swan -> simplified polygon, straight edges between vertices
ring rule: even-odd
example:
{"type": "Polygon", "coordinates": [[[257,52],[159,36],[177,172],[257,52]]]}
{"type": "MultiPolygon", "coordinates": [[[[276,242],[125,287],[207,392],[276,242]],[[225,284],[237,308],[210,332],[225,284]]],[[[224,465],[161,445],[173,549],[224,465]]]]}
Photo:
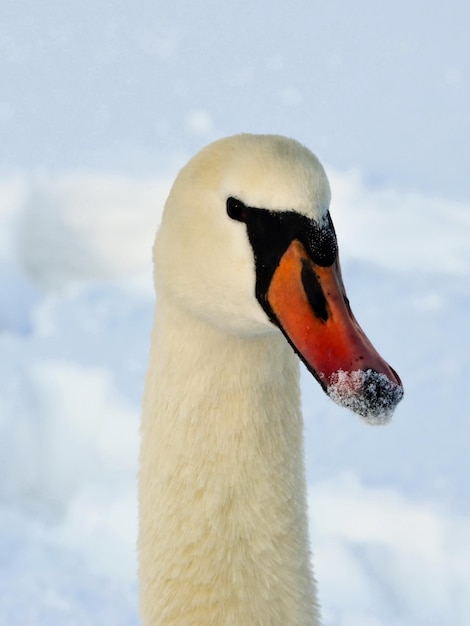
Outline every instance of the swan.
{"type": "Polygon", "coordinates": [[[141,623],[146,626],[318,626],[320,617],[309,546],[299,385],[300,359],[334,401],[349,408],[371,423],[386,423],[404,392],[398,375],[377,353],[353,317],[341,278],[336,237],[329,212],[330,190],[325,171],[316,157],[302,144],[283,136],[242,134],[216,141],[200,151],[179,173],[166,201],[154,248],[155,281],[157,300],[143,400],[139,480],[139,571],[141,623]]]}

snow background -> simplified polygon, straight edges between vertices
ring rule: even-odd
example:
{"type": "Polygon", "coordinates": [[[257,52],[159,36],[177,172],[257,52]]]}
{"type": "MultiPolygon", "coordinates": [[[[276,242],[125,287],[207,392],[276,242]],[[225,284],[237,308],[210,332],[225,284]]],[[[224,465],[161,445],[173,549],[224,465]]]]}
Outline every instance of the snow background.
{"type": "Polygon", "coordinates": [[[135,473],[137,463],[139,410],[154,300],[151,282],[150,251],[165,196],[179,167],[201,146],[218,137],[240,131],[281,133],[295,137],[315,151],[327,167],[333,192],[332,213],[338,234],[345,281],[354,312],[375,345],[403,378],[406,395],[389,426],[373,429],[329,401],[307,373],[302,378],[313,551],[325,626],[464,626],[470,622],[470,503],[469,470],[470,412],[466,392],[469,367],[470,179],[468,175],[470,46],[467,39],[470,6],[462,1],[377,3],[361,0],[349,6],[336,0],[250,3],[115,1],[4,0],[0,8],[0,578],[0,624],[7,626],[137,625],[135,473]]]}

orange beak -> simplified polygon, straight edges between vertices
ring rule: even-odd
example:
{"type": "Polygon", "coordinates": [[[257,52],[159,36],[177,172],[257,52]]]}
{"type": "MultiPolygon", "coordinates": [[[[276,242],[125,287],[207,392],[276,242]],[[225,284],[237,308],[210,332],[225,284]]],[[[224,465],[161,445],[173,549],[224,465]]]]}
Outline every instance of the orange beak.
{"type": "Polygon", "coordinates": [[[296,351],[327,392],[336,402],[353,410],[372,423],[386,423],[403,394],[402,384],[396,372],[385,362],[372,345],[352,314],[345,292],[338,259],[330,267],[321,267],[312,261],[300,241],[295,239],[291,243],[282,257],[272,277],[266,296],[278,324],[296,351]]]}

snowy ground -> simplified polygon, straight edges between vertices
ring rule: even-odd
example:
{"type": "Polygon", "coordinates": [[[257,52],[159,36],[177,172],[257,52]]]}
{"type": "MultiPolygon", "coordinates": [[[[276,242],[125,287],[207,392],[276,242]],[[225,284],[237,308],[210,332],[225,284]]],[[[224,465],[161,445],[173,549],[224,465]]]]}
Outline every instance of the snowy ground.
{"type": "MultiPolygon", "coordinates": [[[[153,303],[149,261],[151,244],[170,179],[146,180],[77,175],[27,179],[19,175],[0,181],[0,498],[0,625],[9,626],[138,625],[135,552],[136,514],[135,487],[140,398],[145,370],[153,303]]],[[[340,173],[329,168],[333,192],[332,214],[338,233],[346,285],[356,315],[377,347],[403,377],[406,395],[389,427],[373,429],[329,401],[308,374],[303,375],[306,450],[315,567],[326,626],[466,626],[470,612],[470,518],[469,470],[470,412],[466,394],[470,355],[468,327],[470,256],[470,206],[451,201],[367,186],[357,173],[340,173]]]]}
{"type": "Polygon", "coordinates": [[[305,371],[302,378],[312,542],[325,626],[467,626],[470,622],[470,412],[468,399],[470,280],[470,178],[468,174],[470,59],[468,31],[470,4],[463,0],[378,3],[371,0],[286,3],[270,0],[217,3],[212,0],[147,2],[2,0],[0,7],[0,557],[0,626],[137,626],[135,482],[140,403],[154,299],[151,283],[150,251],[161,207],[177,167],[210,139],[238,132],[273,132],[295,137],[313,149],[326,164],[333,188],[332,213],[339,236],[343,272],[353,310],[372,341],[403,378],[406,395],[389,426],[375,429],[331,403],[305,371]]]}

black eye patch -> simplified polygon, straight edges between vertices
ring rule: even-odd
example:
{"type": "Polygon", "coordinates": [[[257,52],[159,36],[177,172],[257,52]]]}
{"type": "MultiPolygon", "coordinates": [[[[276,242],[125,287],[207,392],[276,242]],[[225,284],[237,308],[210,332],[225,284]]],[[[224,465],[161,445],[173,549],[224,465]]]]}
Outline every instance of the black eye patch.
{"type": "Polygon", "coordinates": [[[261,256],[264,260],[263,265],[274,263],[273,270],[292,241],[296,239],[302,243],[314,263],[324,267],[332,265],[337,255],[337,241],[332,221],[329,212],[321,223],[293,211],[273,211],[247,206],[240,199],[229,197],[226,204],[228,216],[232,219],[246,223],[249,238],[255,253],[255,258],[261,256]]]}

